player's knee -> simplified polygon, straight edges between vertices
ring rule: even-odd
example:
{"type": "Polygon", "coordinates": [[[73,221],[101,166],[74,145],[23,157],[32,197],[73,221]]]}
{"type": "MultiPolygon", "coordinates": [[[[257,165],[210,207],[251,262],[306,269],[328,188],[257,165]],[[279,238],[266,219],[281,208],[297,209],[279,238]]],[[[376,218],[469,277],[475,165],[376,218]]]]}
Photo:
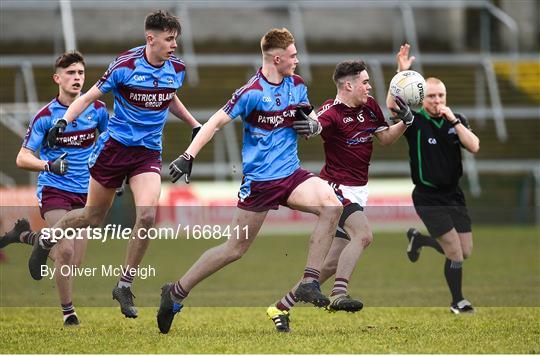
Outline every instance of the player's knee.
{"type": "Polygon", "coordinates": [[[371,231],[361,228],[354,226],[347,225],[347,228],[352,240],[356,242],[354,243],[360,244],[363,248],[367,248],[373,241],[373,236],[371,231]]]}
{"type": "Polygon", "coordinates": [[[456,247],[450,247],[444,250],[446,255],[445,256],[452,261],[461,262],[463,261],[464,257],[463,253],[460,248],[456,247]]]}
{"type": "Polygon", "coordinates": [[[88,208],[90,209],[85,209],[85,218],[86,222],[90,227],[95,228],[101,226],[101,225],[104,220],[106,215],[106,210],[105,212],[100,209],[92,208],[88,208]]]}
{"type": "Polygon", "coordinates": [[[361,240],[361,245],[362,245],[364,249],[368,247],[372,244],[373,240],[373,236],[371,233],[367,233],[362,236],[360,242],[361,240]]]}
{"type": "Polygon", "coordinates": [[[472,252],[472,246],[471,248],[465,249],[463,251],[463,259],[467,259],[471,256],[472,252]]]}
{"type": "Polygon", "coordinates": [[[140,226],[148,229],[149,228],[153,227],[155,223],[155,214],[154,210],[144,210],[137,214],[137,222],[140,226]]]}
{"type": "Polygon", "coordinates": [[[334,195],[335,200],[331,199],[327,199],[322,205],[320,211],[319,216],[331,219],[337,221],[338,221],[343,211],[343,207],[337,198],[336,199],[334,195]]]}

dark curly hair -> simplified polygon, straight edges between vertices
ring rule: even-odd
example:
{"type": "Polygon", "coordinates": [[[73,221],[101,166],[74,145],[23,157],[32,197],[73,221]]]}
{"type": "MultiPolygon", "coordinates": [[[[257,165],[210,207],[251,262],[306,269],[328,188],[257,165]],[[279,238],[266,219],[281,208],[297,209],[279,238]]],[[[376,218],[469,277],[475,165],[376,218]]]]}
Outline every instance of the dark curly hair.
{"type": "Polygon", "coordinates": [[[348,60],[338,63],[333,74],[333,81],[338,85],[340,84],[341,80],[346,77],[353,76],[360,74],[363,71],[368,69],[364,61],[358,60],[348,60]]]}

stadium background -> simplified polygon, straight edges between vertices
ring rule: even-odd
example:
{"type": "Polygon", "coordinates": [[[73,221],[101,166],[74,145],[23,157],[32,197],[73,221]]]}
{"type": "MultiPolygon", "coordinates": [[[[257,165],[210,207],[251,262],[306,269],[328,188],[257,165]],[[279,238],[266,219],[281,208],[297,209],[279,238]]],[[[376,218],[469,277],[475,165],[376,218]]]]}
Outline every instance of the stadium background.
{"type": "MultiPolygon", "coordinates": [[[[355,57],[367,60],[375,97],[384,109],[385,90],[395,71],[395,53],[404,40],[412,44],[412,54],[418,58],[413,69],[442,79],[447,85],[449,106],[469,117],[474,130],[481,140],[481,149],[477,157],[465,156],[465,175],[462,181],[475,227],[475,254],[467,264],[465,286],[479,306],[540,306],[539,230],[540,220],[540,30],[538,15],[540,4],[535,0],[461,1],[121,1],[1,1],[0,78],[0,187],[3,230],[13,223],[11,219],[35,203],[34,193],[35,174],[17,169],[14,161],[31,116],[58,92],[51,78],[53,60],[64,50],[78,48],[87,58],[85,90],[91,87],[118,53],[143,43],[143,17],[153,9],[166,8],[180,17],[183,28],[177,53],[187,63],[187,79],[178,96],[198,120],[205,120],[226,102],[234,90],[244,84],[260,64],[258,39],[271,27],[288,27],[296,37],[300,63],[298,72],[306,79],[312,104],[317,105],[336,94],[330,77],[337,62],[355,57]]],[[[194,306],[264,306],[287,290],[296,278],[304,262],[308,234],[284,229],[280,232],[267,230],[245,259],[202,284],[191,296],[194,306]]],[[[377,231],[378,227],[388,227],[396,215],[375,226],[375,245],[368,250],[351,282],[351,293],[361,295],[373,306],[446,306],[448,297],[439,256],[425,252],[418,266],[406,263],[404,230],[377,231]]],[[[219,205],[231,204],[242,173],[240,161],[241,131],[240,119],[215,136],[196,159],[191,186],[168,184],[167,169],[163,169],[163,205],[212,203],[219,205]]],[[[411,198],[406,142],[402,139],[390,147],[375,146],[369,177],[375,191],[371,198],[390,210],[411,198]]],[[[57,302],[53,281],[31,282],[24,267],[28,248],[18,245],[7,251],[8,262],[0,264],[0,306],[55,306],[57,302]]],[[[137,306],[155,306],[155,291],[164,281],[178,277],[203,250],[217,241],[180,241],[153,242],[143,262],[157,265],[159,278],[136,282],[137,306]]],[[[108,292],[116,278],[105,278],[97,280],[81,279],[76,287],[78,306],[113,306],[108,292]]],[[[164,130],[163,151],[164,167],[188,146],[191,129],[171,116],[164,130]]],[[[89,265],[122,262],[124,241],[104,244],[91,242],[86,260],[89,265]]],[[[317,138],[307,141],[299,140],[299,155],[305,168],[317,173],[324,161],[321,140],[317,138]]],[[[132,226],[134,210],[129,192],[115,203],[107,222],[132,226]]],[[[112,112],[112,95],[103,97],[112,112]]],[[[14,322],[7,313],[2,321],[14,322]]],[[[410,206],[405,217],[415,214],[410,206]]]]}
{"type": "MultiPolygon", "coordinates": [[[[34,198],[36,174],[17,169],[14,161],[31,116],[58,92],[51,79],[53,59],[64,50],[77,48],[87,57],[86,90],[99,78],[116,55],[143,42],[143,18],[154,8],[167,9],[179,16],[183,27],[177,54],[187,62],[187,80],[178,95],[199,121],[209,118],[260,66],[259,39],[269,28],[287,26],[295,35],[301,63],[298,72],[307,80],[311,102],[316,106],[336,93],[330,76],[337,61],[361,57],[367,61],[376,99],[384,109],[385,90],[395,71],[395,54],[401,43],[408,41],[417,60],[413,68],[429,76],[437,76],[447,83],[449,106],[468,116],[482,146],[477,157],[465,156],[465,176],[462,181],[474,222],[475,248],[472,258],[465,263],[464,290],[477,309],[475,318],[455,318],[448,313],[448,290],[442,277],[442,257],[427,249],[415,265],[407,262],[403,227],[416,215],[409,205],[411,187],[405,139],[388,148],[375,145],[370,175],[370,212],[374,227],[374,244],[362,257],[350,283],[350,294],[361,298],[367,307],[360,313],[330,315],[314,308],[297,308],[292,312],[292,335],[276,335],[263,310],[297,280],[306,258],[309,221],[302,220],[298,230],[292,229],[297,216],[283,208],[245,257],[202,283],[191,293],[187,304],[167,338],[156,332],[155,311],[162,282],[177,279],[205,249],[220,241],[183,239],[152,242],[143,262],[157,268],[157,278],[137,279],[133,287],[140,316],[136,321],[123,319],[109,293],[118,277],[76,278],[73,298],[83,325],[75,330],[62,330],[54,281],[45,279],[38,283],[27,277],[28,246],[10,246],[0,267],[0,353],[500,353],[539,353],[540,288],[540,111],[540,47],[539,2],[535,0],[269,1],[208,1],[0,0],[0,5],[0,187],[0,230],[9,229],[15,217],[34,214],[33,225],[39,227],[34,198]]],[[[241,174],[240,156],[241,132],[240,119],[215,136],[197,158],[191,184],[168,184],[167,169],[163,169],[162,204],[178,206],[165,209],[161,217],[197,216],[198,205],[232,205],[241,174]]],[[[186,148],[191,129],[172,116],[164,129],[164,167],[186,148]]],[[[90,242],[84,266],[122,263],[126,241],[90,242]]],[[[303,166],[317,173],[324,161],[320,138],[298,142],[303,166]]],[[[134,211],[129,191],[115,202],[107,222],[131,227],[134,211]]],[[[112,96],[104,97],[112,111],[112,96]]],[[[232,207],[222,207],[225,216],[232,207]]]]}
{"type": "MultiPolygon", "coordinates": [[[[429,76],[438,76],[447,84],[449,105],[470,118],[473,128],[481,140],[481,149],[477,157],[466,156],[463,184],[475,222],[540,224],[539,114],[540,82],[538,55],[538,3],[534,1],[469,1],[465,2],[421,1],[337,1],[330,4],[317,1],[190,1],[161,1],[155,2],[101,1],[2,1],[0,86],[2,145],[0,156],[0,184],[5,187],[34,185],[36,175],[19,169],[13,163],[29,120],[35,112],[58,91],[51,79],[51,64],[58,53],[69,48],[80,49],[87,58],[86,90],[96,81],[113,58],[124,50],[141,44],[143,40],[142,20],[153,8],[167,8],[180,17],[183,27],[177,54],[187,63],[187,80],[179,92],[180,98],[199,120],[203,121],[226,102],[234,90],[244,84],[259,65],[258,40],[269,27],[287,26],[296,35],[301,64],[298,71],[308,82],[311,102],[316,106],[336,93],[330,78],[336,62],[351,58],[363,58],[368,62],[375,97],[384,109],[386,88],[395,70],[395,54],[399,44],[409,40],[417,60],[414,68],[429,76]]],[[[241,125],[238,119],[223,131],[198,155],[193,175],[194,180],[232,181],[234,190],[241,175],[240,153],[241,125]]],[[[408,177],[408,166],[405,140],[399,140],[394,146],[375,148],[370,172],[372,183],[383,177],[408,177]]],[[[171,116],[164,131],[163,150],[164,167],[188,145],[190,128],[171,116]]],[[[299,141],[300,158],[306,168],[318,173],[322,163],[322,140],[299,141]]],[[[112,95],[103,97],[112,111],[112,95]]],[[[120,209],[131,209],[125,198],[120,209]]]]}

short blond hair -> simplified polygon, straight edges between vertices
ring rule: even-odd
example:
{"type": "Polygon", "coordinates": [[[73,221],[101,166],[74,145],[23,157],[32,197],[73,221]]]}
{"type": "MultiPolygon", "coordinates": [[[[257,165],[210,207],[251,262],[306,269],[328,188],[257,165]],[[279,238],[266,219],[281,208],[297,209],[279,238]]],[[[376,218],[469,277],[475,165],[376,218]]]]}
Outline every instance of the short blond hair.
{"type": "Polygon", "coordinates": [[[284,50],[292,44],[294,44],[295,41],[293,36],[289,30],[285,28],[277,29],[275,28],[268,31],[262,38],[260,43],[262,52],[265,53],[273,49],[279,48],[284,50]]]}
{"type": "Polygon", "coordinates": [[[434,85],[441,84],[445,85],[444,84],[439,78],[434,77],[430,77],[426,79],[426,84],[436,84],[434,85]]]}

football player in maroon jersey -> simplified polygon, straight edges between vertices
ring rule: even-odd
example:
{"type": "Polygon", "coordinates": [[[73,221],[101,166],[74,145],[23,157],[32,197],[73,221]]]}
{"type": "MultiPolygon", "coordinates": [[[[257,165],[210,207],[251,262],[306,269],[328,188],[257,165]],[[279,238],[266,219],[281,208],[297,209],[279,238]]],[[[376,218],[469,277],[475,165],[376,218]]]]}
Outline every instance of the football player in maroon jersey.
{"type": "MultiPolygon", "coordinates": [[[[394,109],[400,121],[390,126],[386,122],[380,106],[370,94],[371,86],[365,62],[356,60],[340,62],[336,67],[333,76],[337,89],[337,96],[326,101],[318,111],[318,119],[322,126],[322,134],[326,159],[325,164],[319,175],[329,183],[344,206],[336,234],[325,260],[319,279],[321,284],[335,273],[335,280],[330,297],[329,311],[359,311],[364,306],[361,301],[352,299],[348,294],[348,282],[362,253],[371,243],[373,238],[369,223],[364,213],[368,195],[368,170],[373,148],[373,136],[383,145],[390,145],[398,139],[412,122],[413,118],[410,108],[403,101],[399,101],[399,109],[394,109]]],[[[293,289],[275,304],[270,306],[267,311],[269,318],[279,311],[283,316],[280,326],[276,324],[277,331],[289,331],[283,325],[283,320],[288,320],[288,311],[297,302],[293,289]]]]}

